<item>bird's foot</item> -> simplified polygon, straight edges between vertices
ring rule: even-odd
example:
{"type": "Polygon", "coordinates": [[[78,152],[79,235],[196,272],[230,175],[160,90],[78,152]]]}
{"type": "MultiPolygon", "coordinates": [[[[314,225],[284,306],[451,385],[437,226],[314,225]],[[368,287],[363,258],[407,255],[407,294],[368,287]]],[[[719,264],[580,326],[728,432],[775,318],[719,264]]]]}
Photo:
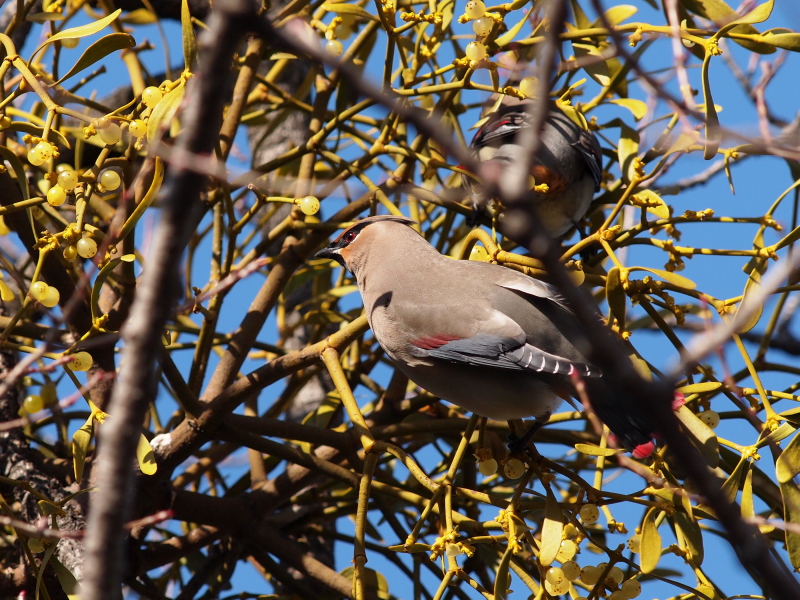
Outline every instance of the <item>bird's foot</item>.
{"type": "Polygon", "coordinates": [[[509,451],[512,456],[526,451],[534,461],[540,455],[535,447],[531,442],[534,435],[540,429],[549,421],[551,414],[548,412],[541,416],[536,418],[524,434],[520,437],[512,432],[508,437],[508,445],[509,451]]]}

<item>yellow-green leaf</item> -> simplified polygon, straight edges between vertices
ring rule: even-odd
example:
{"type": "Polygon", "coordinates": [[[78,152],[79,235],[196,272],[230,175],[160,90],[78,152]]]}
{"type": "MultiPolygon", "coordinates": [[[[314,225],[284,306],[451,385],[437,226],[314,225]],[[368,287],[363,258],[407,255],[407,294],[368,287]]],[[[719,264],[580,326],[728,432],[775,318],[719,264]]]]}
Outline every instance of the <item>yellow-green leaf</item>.
{"type": "Polygon", "coordinates": [[[780,485],[784,508],[784,521],[795,526],[786,528],[785,532],[786,548],[792,565],[796,570],[800,568],[800,533],[797,533],[797,527],[800,526],[800,488],[792,481],[788,481],[780,485]]]}
{"type": "Polygon", "coordinates": [[[733,329],[738,333],[743,333],[752,329],[759,321],[763,312],[763,301],[755,302],[752,297],[761,294],[761,276],[765,272],[768,260],[764,259],[757,262],[749,273],[748,279],[745,285],[742,302],[740,302],[735,315],[734,314],[733,329]]]}
{"type": "Polygon", "coordinates": [[[723,384],[720,382],[715,382],[712,381],[708,382],[701,382],[680,387],[675,390],[686,395],[703,393],[715,391],[722,388],[723,384]]]}
{"type": "Polygon", "coordinates": [[[755,516],[754,503],[752,484],[754,468],[748,469],[743,488],[741,506],[741,513],[744,518],[750,518],[755,516]]]}
{"type": "Polygon", "coordinates": [[[0,280],[0,299],[5,302],[10,302],[15,300],[16,296],[11,288],[4,281],[0,280]]]}
{"type": "Polygon", "coordinates": [[[67,17],[63,13],[55,12],[40,12],[36,13],[33,13],[26,16],[26,20],[32,22],[40,24],[51,21],[58,21],[63,20],[67,17]]]}
{"type": "Polygon", "coordinates": [[[118,236],[118,241],[123,240],[133,229],[143,215],[145,211],[152,203],[159,191],[164,177],[164,172],[163,163],[160,158],[156,157],[154,163],[153,178],[150,187],[142,200],[136,207],[123,226],[118,236]]]}
{"type": "MultiPolygon", "coordinates": [[[[359,573],[365,589],[373,592],[368,595],[377,595],[380,599],[388,598],[388,582],[383,574],[373,569],[365,567],[361,567],[359,573]]],[[[350,566],[345,568],[341,571],[341,575],[352,581],[356,575],[356,571],[354,567],[350,566]]]]}
{"type": "Polygon", "coordinates": [[[618,159],[623,177],[626,182],[630,182],[633,178],[634,172],[633,168],[634,164],[634,159],[637,157],[639,148],[639,133],[627,125],[622,123],[620,127],[620,139],[617,149],[618,159]]]}
{"type": "Polygon", "coordinates": [[[103,18],[97,20],[88,24],[63,30],[53,35],[43,42],[34,52],[32,57],[34,57],[49,44],[59,40],[81,38],[89,36],[97,33],[114,21],[121,13],[121,8],[103,18]]]}
{"type": "Polygon", "coordinates": [[[643,271],[651,273],[676,286],[688,289],[695,289],[696,285],[692,280],[672,272],[665,271],[665,270],[642,267],[635,266],[627,268],[630,271],[643,271]]]}
{"type": "Polygon", "coordinates": [[[505,600],[507,597],[507,593],[510,583],[509,566],[512,554],[512,550],[510,547],[506,549],[498,566],[495,578],[494,595],[495,600],[505,600]]]}
{"type": "Polygon", "coordinates": [[[729,502],[733,503],[736,499],[737,496],[742,473],[749,465],[749,462],[743,454],[737,465],[733,471],[723,484],[722,487],[723,494],[725,495],[729,502]]]}
{"type": "Polygon", "coordinates": [[[637,122],[647,115],[648,108],[646,103],[637,99],[627,98],[611,99],[611,103],[624,107],[631,112],[637,122]]]}
{"type": "Polygon", "coordinates": [[[97,276],[93,285],[90,301],[93,321],[99,319],[103,314],[100,308],[99,303],[100,295],[104,284],[107,279],[120,262],[131,262],[136,259],[134,254],[129,254],[109,261],[105,264],[97,276]]]}
{"type": "Polygon", "coordinates": [[[145,25],[154,23],[158,21],[157,15],[145,8],[141,8],[130,12],[120,18],[120,21],[125,24],[136,25],[145,25]]]}
{"type": "Polygon", "coordinates": [[[677,152],[683,152],[692,146],[699,143],[700,139],[700,134],[696,131],[689,132],[681,132],[673,142],[665,154],[668,155],[677,152]]]}
{"type": "Polygon", "coordinates": [[[584,69],[592,79],[602,86],[606,87],[610,84],[611,78],[608,66],[600,50],[595,46],[591,44],[579,43],[573,41],[572,45],[577,59],[579,60],[583,59],[584,69]]]}
{"type": "Polygon", "coordinates": [[[669,207],[659,195],[650,189],[646,189],[636,193],[637,196],[643,197],[643,198],[649,206],[646,206],[646,210],[660,219],[666,219],[670,217],[670,211],[669,207]]]}
{"type": "Polygon", "coordinates": [[[346,14],[356,16],[362,19],[367,20],[379,21],[378,17],[370,13],[361,7],[351,4],[340,3],[336,4],[323,4],[322,7],[326,11],[338,14],[346,14]]]}
{"type": "Polygon", "coordinates": [[[197,55],[197,48],[196,39],[188,3],[188,0],[182,0],[181,5],[181,22],[183,46],[184,64],[184,69],[190,69],[194,63],[197,55]]]}
{"type": "Polygon", "coordinates": [[[756,445],[756,449],[773,443],[777,443],[790,436],[797,430],[797,426],[792,423],[788,422],[781,425],[773,431],[759,440],[756,445]]]}
{"type": "Polygon", "coordinates": [[[751,11],[743,16],[736,19],[730,22],[720,29],[716,36],[716,37],[720,37],[738,25],[746,24],[750,25],[766,21],[769,17],[773,9],[774,4],[774,0],[769,0],[763,4],[759,5],[751,11]]]}
{"type": "Polygon", "coordinates": [[[800,471],[800,434],[795,436],[779,456],[776,462],[776,472],[778,483],[785,483],[793,479],[800,471]]]}
{"type": "Polygon", "coordinates": [[[698,523],[684,512],[676,511],[673,515],[673,521],[675,525],[679,546],[690,555],[686,558],[690,560],[697,566],[701,566],[704,558],[704,549],[702,532],[698,523]]]}
{"type": "Polygon", "coordinates": [[[574,446],[577,451],[583,454],[591,456],[612,456],[623,452],[624,451],[611,448],[603,448],[588,444],[579,443],[574,446]]]}
{"type": "Polygon", "coordinates": [[[504,34],[496,39],[496,43],[501,49],[513,41],[524,25],[528,22],[528,18],[530,11],[527,11],[522,18],[504,34]]]}
{"type": "Polygon", "coordinates": [[[653,507],[648,510],[645,516],[642,528],[640,547],[641,564],[640,564],[642,572],[646,574],[651,573],[657,566],[660,559],[662,547],[661,537],[658,531],[655,520],[661,511],[658,507],[653,507]]]}
{"type": "Polygon", "coordinates": [[[156,473],[157,469],[157,465],[152,447],[147,438],[142,434],[139,439],[137,447],[137,458],[140,469],[145,475],[152,475],[156,473]]]}
{"type": "Polygon", "coordinates": [[[621,270],[617,267],[613,267],[608,273],[606,281],[606,299],[612,316],[616,319],[620,326],[624,329],[627,303],[627,296],[623,288],[621,278],[621,270]]]}
{"type": "Polygon", "coordinates": [[[164,95],[152,111],[147,123],[147,140],[152,143],[156,138],[162,129],[167,129],[171,126],[172,122],[183,99],[185,91],[185,81],[183,79],[177,86],[164,95]]]}
{"type": "Polygon", "coordinates": [[[712,54],[708,51],[706,51],[701,70],[701,78],[706,115],[705,128],[705,138],[704,159],[709,160],[715,157],[720,143],[720,131],[718,115],[713,100],[709,77],[709,70],[712,54]]]}
{"type": "Polygon", "coordinates": [[[81,481],[86,458],[93,434],[93,415],[90,415],[82,427],[73,435],[72,442],[73,459],[76,481],[81,481]]]}
{"type": "Polygon", "coordinates": [[[719,444],[715,432],[710,428],[693,413],[685,404],[675,411],[676,417],[680,420],[684,427],[691,435],[698,449],[702,454],[711,468],[716,468],[719,463],[719,444]]]}
{"type": "Polygon", "coordinates": [[[558,502],[549,486],[545,486],[547,495],[545,507],[545,515],[541,535],[541,546],[539,556],[539,561],[543,568],[549,567],[555,559],[560,548],[565,521],[565,518],[558,502]]]}
{"type": "Polygon", "coordinates": [[[130,34],[124,33],[112,33],[102,38],[87,48],[72,68],[55,83],[58,84],[89,67],[113,52],[125,49],[135,47],[135,39],[130,34]]]}
{"type": "Polygon", "coordinates": [[[787,31],[785,32],[773,34],[769,32],[762,34],[759,39],[766,43],[782,49],[796,52],[800,52],[800,33],[787,31]]]}
{"type": "MultiPolygon", "coordinates": [[[[621,23],[634,15],[638,12],[638,8],[632,5],[627,5],[622,4],[609,8],[605,13],[605,19],[612,27],[621,23]]],[[[598,19],[597,24],[598,27],[602,26],[602,20],[598,19]]]]}
{"type": "Polygon", "coordinates": [[[69,600],[77,600],[80,598],[81,588],[73,574],[53,555],[50,560],[50,563],[56,573],[59,582],[63,591],[67,596],[69,600]]]}

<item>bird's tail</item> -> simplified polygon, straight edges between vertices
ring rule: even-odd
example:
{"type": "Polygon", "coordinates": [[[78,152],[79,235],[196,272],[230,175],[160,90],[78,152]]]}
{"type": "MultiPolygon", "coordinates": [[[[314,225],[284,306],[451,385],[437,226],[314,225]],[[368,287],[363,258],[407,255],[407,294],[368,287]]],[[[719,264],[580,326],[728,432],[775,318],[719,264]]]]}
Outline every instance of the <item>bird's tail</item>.
{"type": "Polygon", "coordinates": [[[650,455],[655,449],[653,438],[658,432],[658,426],[652,420],[644,403],[647,399],[637,398],[623,390],[612,389],[606,382],[599,378],[585,378],[583,382],[585,386],[586,396],[591,409],[607,426],[620,443],[637,458],[644,458],[650,455]]]}

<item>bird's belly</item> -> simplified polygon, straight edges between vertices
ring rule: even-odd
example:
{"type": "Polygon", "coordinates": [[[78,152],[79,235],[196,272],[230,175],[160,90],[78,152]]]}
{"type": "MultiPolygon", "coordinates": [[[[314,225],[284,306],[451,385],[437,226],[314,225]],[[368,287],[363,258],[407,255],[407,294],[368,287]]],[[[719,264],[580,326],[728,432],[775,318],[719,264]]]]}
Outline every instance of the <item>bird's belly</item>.
{"type": "Polygon", "coordinates": [[[415,383],[429,392],[465,409],[493,419],[502,420],[539,416],[553,412],[561,402],[561,398],[556,395],[548,385],[527,372],[477,367],[447,363],[443,364],[437,361],[436,366],[399,364],[399,368],[415,383]]]}

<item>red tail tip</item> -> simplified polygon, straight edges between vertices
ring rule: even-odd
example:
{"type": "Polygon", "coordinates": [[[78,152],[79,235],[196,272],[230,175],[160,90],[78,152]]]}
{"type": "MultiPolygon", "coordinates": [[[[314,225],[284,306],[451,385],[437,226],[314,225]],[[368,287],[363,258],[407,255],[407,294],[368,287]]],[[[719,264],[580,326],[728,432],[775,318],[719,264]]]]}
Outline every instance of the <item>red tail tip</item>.
{"type": "Polygon", "coordinates": [[[674,396],[672,403],[672,411],[676,411],[685,404],[685,397],[683,393],[675,391],[674,396]]]}
{"type": "Polygon", "coordinates": [[[655,450],[655,444],[651,441],[646,443],[638,445],[634,448],[632,452],[632,456],[638,459],[643,459],[648,457],[652,455],[655,450]]]}

